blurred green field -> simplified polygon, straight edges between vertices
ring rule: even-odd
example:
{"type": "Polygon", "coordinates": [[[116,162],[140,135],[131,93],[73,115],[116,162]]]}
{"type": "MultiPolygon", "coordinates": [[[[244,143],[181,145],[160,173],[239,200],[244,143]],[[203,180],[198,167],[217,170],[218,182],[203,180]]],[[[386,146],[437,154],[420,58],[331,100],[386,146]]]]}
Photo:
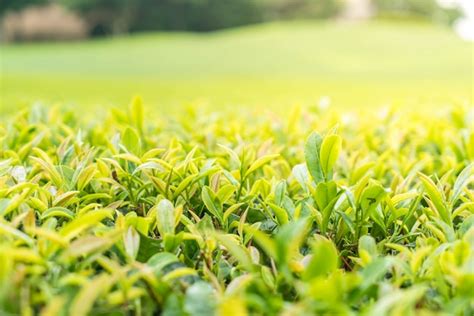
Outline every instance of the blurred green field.
{"type": "Polygon", "coordinates": [[[357,24],[337,23],[292,22],[261,25],[203,34],[177,33],[154,33],[84,42],[2,45],[1,50],[1,112],[8,112],[37,100],[85,106],[126,105],[133,94],[141,94],[148,105],[163,111],[176,111],[180,105],[191,102],[223,107],[250,106],[279,108],[297,103],[306,104],[314,103],[322,96],[330,96],[336,105],[346,107],[374,106],[394,102],[407,105],[420,104],[440,104],[473,100],[473,55],[472,44],[460,40],[449,29],[428,24],[412,23],[374,22],[357,24]]]}

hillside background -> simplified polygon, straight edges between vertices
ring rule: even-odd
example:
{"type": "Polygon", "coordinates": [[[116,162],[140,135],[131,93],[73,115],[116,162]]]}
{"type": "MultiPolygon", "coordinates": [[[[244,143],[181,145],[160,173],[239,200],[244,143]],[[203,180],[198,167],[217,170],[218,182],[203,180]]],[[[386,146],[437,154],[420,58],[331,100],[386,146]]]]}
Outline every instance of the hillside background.
{"type": "Polygon", "coordinates": [[[211,31],[226,28],[279,20],[310,19],[357,19],[380,18],[403,19],[422,19],[442,24],[452,24],[462,13],[460,1],[457,6],[455,0],[382,0],[161,0],[157,1],[149,0],[18,0],[0,2],[0,16],[2,20],[2,38],[7,41],[66,39],[113,35],[133,32],[150,31],[211,31]]]}

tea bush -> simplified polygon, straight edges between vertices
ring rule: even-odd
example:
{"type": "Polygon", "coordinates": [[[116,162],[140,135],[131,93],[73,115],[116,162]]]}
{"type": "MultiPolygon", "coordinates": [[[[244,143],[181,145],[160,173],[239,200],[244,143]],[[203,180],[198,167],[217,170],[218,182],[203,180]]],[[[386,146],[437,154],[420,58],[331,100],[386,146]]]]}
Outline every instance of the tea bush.
{"type": "Polygon", "coordinates": [[[191,107],[177,118],[147,116],[140,99],[136,97],[127,111],[112,109],[104,119],[86,119],[59,110],[33,107],[0,124],[0,314],[5,315],[213,315],[335,315],[432,315],[437,314],[468,315],[474,312],[473,292],[474,276],[474,129],[472,108],[460,106],[439,114],[392,110],[375,113],[366,109],[358,114],[314,107],[296,108],[285,116],[270,114],[258,116],[242,111],[230,114],[205,114],[191,107]]]}

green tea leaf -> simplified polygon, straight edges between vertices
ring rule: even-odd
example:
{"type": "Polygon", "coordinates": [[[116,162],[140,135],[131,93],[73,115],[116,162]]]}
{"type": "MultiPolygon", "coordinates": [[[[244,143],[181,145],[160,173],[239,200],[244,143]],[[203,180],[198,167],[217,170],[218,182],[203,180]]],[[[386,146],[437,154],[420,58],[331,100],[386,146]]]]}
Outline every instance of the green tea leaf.
{"type": "Polygon", "coordinates": [[[199,282],[192,285],[186,292],[185,298],[184,309],[189,315],[204,316],[214,315],[216,304],[216,300],[215,296],[214,291],[211,286],[207,283],[203,282],[199,282]]]}
{"type": "Polygon", "coordinates": [[[340,135],[332,135],[326,136],[322,142],[320,149],[320,160],[321,168],[325,176],[325,179],[328,180],[332,179],[332,170],[339,156],[342,144],[342,140],[340,135]]]}
{"type": "Polygon", "coordinates": [[[175,263],[179,262],[178,258],[173,254],[166,252],[161,252],[163,253],[158,253],[149,258],[147,262],[147,266],[148,266],[152,269],[153,273],[157,276],[162,276],[164,273],[164,269],[168,266],[175,263]]]}
{"type": "Polygon", "coordinates": [[[136,155],[140,155],[141,151],[141,141],[139,136],[136,130],[130,127],[126,127],[122,137],[122,142],[126,149],[131,153],[136,155]]]}
{"type": "Polygon", "coordinates": [[[419,173],[420,180],[422,181],[423,186],[431,201],[434,205],[436,209],[442,220],[447,223],[451,224],[450,214],[446,206],[442,195],[434,183],[430,178],[423,174],[419,173]]]}
{"type": "Polygon", "coordinates": [[[130,110],[131,120],[133,124],[137,129],[138,131],[142,133],[143,131],[144,113],[143,102],[141,97],[139,96],[135,96],[132,101],[130,106],[130,110]]]}
{"type": "Polygon", "coordinates": [[[365,236],[360,237],[358,247],[359,255],[364,262],[368,263],[374,259],[378,256],[378,252],[377,247],[375,240],[372,236],[367,235],[363,235],[365,236]]]}
{"type": "Polygon", "coordinates": [[[74,213],[68,209],[67,209],[63,207],[54,207],[48,209],[41,214],[41,219],[45,220],[46,219],[50,217],[64,217],[69,219],[73,219],[74,217],[74,213]]]}
{"type": "Polygon", "coordinates": [[[174,234],[175,228],[175,212],[174,207],[170,201],[166,199],[162,199],[158,204],[156,208],[156,217],[157,227],[159,232],[162,237],[168,234],[174,234]]]}
{"type": "Polygon", "coordinates": [[[244,268],[248,271],[253,271],[253,263],[248,250],[241,246],[234,237],[238,237],[230,234],[216,234],[216,238],[218,242],[222,244],[232,256],[234,256],[244,268]]]}
{"type": "Polygon", "coordinates": [[[135,260],[139,251],[140,245],[140,236],[136,230],[132,227],[129,227],[123,236],[123,239],[125,250],[127,254],[131,259],[135,260]]]}
{"type": "Polygon", "coordinates": [[[69,240],[70,240],[88,228],[96,225],[104,219],[111,216],[111,210],[107,209],[102,209],[100,210],[96,210],[85,214],[80,217],[78,217],[64,226],[60,231],[60,235],[64,237],[69,240]]]}
{"type": "Polygon", "coordinates": [[[454,204],[458,199],[461,194],[463,189],[469,182],[469,180],[472,174],[472,170],[474,167],[474,163],[472,163],[468,165],[461,171],[454,184],[452,193],[450,201],[451,204],[454,204]]]}
{"type": "Polygon", "coordinates": [[[311,247],[312,251],[311,258],[307,266],[304,271],[303,275],[303,279],[310,280],[317,277],[321,277],[326,275],[334,271],[338,268],[339,264],[338,253],[336,248],[332,242],[322,237],[318,237],[312,244],[311,247]]]}
{"type": "Polygon", "coordinates": [[[260,168],[264,165],[280,156],[278,155],[280,154],[276,154],[272,155],[267,155],[259,158],[250,165],[250,166],[245,173],[244,178],[248,177],[251,174],[260,168]]]}
{"type": "Polygon", "coordinates": [[[223,214],[222,207],[215,194],[209,187],[205,186],[206,187],[203,187],[201,196],[204,203],[206,207],[210,212],[213,215],[218,219],[221,224],[223,224],[223,214]]]}
{"type": "Polygon", "coordinates": [[[114,283],[115,281],[113,277],[109,275],[105,274],[101,274],[92,280],[85,284],[80,290],[73,300],[69,310],[70,315],[84,316],[89,315],[93,307],[94,303],[99,297],[103,293],[107,291],[114,283]]]}
{"type": "Polygon", "coordinates": [[[386,195],[386,191],[379,183],[375,182],[370,182],[368,186],[364,189],[361,195],[360,202],[360,207],[363,213],[362,217],[365,221],[380,203],[386,195]]]}
{"type": "Polygon", "coordinates": [[[148,237],[142,234],[140,234],[139,250],[137,254],[136,259],[138,262],[146,262],[154,255],[158,253],[161,249],[161,241],[159,240],[148,237]]]}
{"type": "Polygon", "coordinates": [[[320,152],[322,141],[322,137],[316,132],[311,133],[306,142],[304,151],[307,168],[313,179],[316,184],[320,182],[324,181],[324,176],[320,160],[320,152]]]}

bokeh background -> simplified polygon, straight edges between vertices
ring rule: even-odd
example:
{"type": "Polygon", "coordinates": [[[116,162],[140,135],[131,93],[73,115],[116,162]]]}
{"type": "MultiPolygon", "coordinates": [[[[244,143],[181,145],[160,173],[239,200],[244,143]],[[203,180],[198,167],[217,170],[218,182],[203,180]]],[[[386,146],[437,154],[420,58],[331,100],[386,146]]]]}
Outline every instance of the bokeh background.
{"type": "Polygon", "coordinates": [[[179,112],[183,105],[219,108],[250,107],[284,109],[293,104],[309,105],[318,103],[350,108],[376,107],[386,105],[429,107],[473,102],[473,65],[474,13],[472,0],[67,0],[0,0],[1,55],[0,82],[0,113],[6,113],[34,103],[61,104],[78,109],[126,105],[133,95],[140,94],[152,108],[166,112],[179,112]]]}

